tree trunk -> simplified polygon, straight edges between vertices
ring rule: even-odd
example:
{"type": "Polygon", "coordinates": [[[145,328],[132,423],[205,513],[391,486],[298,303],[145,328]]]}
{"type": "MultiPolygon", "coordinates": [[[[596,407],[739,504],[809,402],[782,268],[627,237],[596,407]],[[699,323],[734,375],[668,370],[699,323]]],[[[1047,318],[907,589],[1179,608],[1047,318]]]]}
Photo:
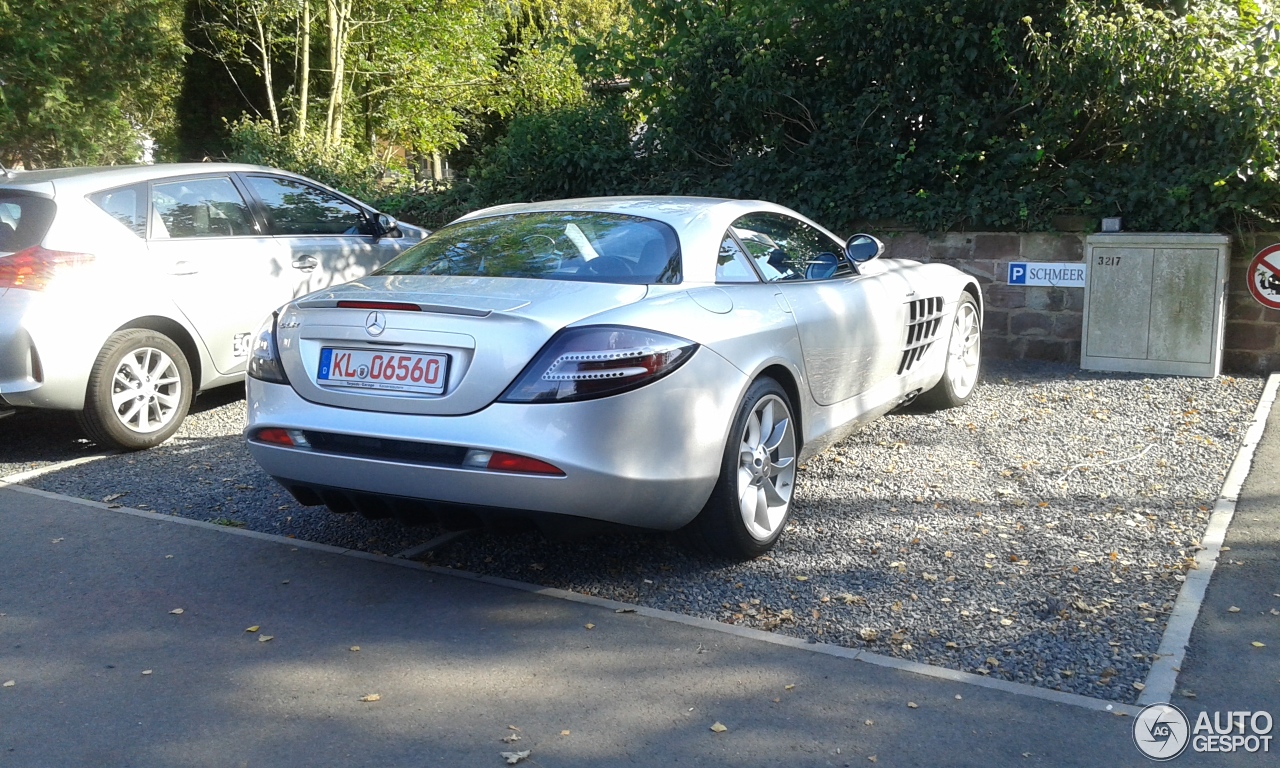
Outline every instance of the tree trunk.
{"type": "Polygon", "coordinates": [[[346,50],[349,34],[353,0],[327,0],[327,6],[329,25],[329,59],[331,76],[330,95],[326,120],[325,147],[335,146],[341,141],[343,126],[343,110],[345,95],[345,76],[346,50]]]}
{"type": "Polygon", "coordinates": [[[258,46],[261,56],[261,63],[269,112],[274,132],[278,135],[280,131],[280,121],[274,94],[272,72],[272,39],[263,23],[261,9],[255,8],[253,13],[258,39],[258,46]]]}
{"type": "Polygon", "coordinates": [[[301,31],[301,61],[299,77],[299,107],[296,130],[298,137],[305,137],[307,129],[309,98],[309,82],[312,10],[311,0],[302,0],[301,31]]]}

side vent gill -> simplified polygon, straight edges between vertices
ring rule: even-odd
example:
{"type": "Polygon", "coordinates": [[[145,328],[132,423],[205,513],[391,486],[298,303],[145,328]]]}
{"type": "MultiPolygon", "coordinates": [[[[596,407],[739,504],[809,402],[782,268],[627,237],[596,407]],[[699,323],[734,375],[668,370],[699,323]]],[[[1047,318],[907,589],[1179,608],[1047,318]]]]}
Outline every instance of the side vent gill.
{"type": "Polygon", "coordinates": [[[898,371],[899,376],[906,373],[926,354],[936,339],[941,326],[944,303],[942,297],[932,297],[908,302],[908,321],[906,342],[898,371]]]}

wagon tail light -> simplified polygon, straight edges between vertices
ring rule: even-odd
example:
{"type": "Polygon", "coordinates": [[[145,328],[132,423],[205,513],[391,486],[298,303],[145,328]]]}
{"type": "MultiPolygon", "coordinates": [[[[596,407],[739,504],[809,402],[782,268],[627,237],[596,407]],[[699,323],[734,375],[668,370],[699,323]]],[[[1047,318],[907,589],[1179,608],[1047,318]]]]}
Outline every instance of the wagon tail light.
{"type": "Polygon", "coordinates": [[[676,370],[692,356],[699,345],[686,339],[646,330],[620,326],[588,326],[563,330],[551,339],[544,348],[499,399],[503,402],[562,402],[586,400],[622,393],[658,380],[676,370]]]}
{"type": "Polygon", "coordinates": [[[276,328],[277,314],[273,312],[260,328],[255,336],[250,350],[247,371],[248,376],[268,383],[289,384],[280,356],[276,340],[276,328]]]}
{"type": "Polygon", "coordinates": [[[57,276],[70,270],[93,262],[96,257],[92,254],[49,250],[40,246],[33,246],[0,258],[0,288],[15,288],[42,292],[57,276]]]}

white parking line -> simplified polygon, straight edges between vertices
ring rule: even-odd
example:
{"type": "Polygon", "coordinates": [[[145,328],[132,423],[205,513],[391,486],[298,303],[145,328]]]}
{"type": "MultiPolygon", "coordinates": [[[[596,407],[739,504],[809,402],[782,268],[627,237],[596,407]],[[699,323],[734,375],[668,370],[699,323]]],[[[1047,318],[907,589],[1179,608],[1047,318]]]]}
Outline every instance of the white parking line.
{"type": "Polygon", "coordinates": [[[1200,543],[1203,548],[1196,555],[1196,567],[1188,572],[1172,611],[1154,661],[1145,682],[1145,688],[1137,701],[1141,705],[1169,702],[1174,692],[1176,682],[1206,590],[1212,576],[1245,479],[1249,473],[1255,451],[1261,439],[1280,384],[1280,373],[1273,373],[1269,377],[1243,442],[1228,472],[1200,543]]]}
{"type": "Polygon", "coordinates": [[[414,559],[422,555],[440,548],[478,530],[479,529],[465,529],[463,530],[446,532],[423,543],[406,549],[394,555],[395,558],[414,559]]]}
{"type": "Polygon", "coordinates": [[[10,486],[30,480],[43,475],[78,466],[111,456],[118,455],[118,451],[108,451],[98,454],[89,455],[66,461],[39,467],[23,472],[16,473],[0,478],[0,488],[10,486]]]}
{"type": "Polygon", "coordinates": [[[265,533],[153,512],[112,505],[18,485],[10,485],[9,490],[148,519],[184,525],[332,554],[341,555],[514,589],[544,596],[638,615],[809,652],[872,664],[924,676],[1092,710],[1132,716],[1140,712],[1141,707],[972,674],[825,643],[810,643],[806,640],[755,629],[725,624],[717,621],[528,583],[424,564],[401,557],[381,555],[265,533]]]}

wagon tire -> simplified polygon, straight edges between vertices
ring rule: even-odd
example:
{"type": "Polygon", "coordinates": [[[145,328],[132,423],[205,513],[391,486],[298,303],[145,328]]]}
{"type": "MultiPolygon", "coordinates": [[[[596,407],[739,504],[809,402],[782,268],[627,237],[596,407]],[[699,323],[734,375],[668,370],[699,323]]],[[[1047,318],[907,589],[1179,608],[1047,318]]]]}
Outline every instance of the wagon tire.
{"type": "Polygon", "coordinates": [[[798,444],[792,406],[785,390],[773,378],[761,377],[749,388],[732,425],[723,456],[720,474],[710,497],[696,518],[681,531],[686,542],[699,551],[734,560],[751,559],[770,551],[783,532],[790,517],[796,477],[798,444]]]}
{"type": "Polygon", "coordinates": [[[916,399],[915,404],[925,411],[938,411],[963,405],[969,399],[977,384],[981,362],[981,321],[976,300],[967,292],[963,292],[957,305],[950,333],[942,377],[934,387],[923,393],[916,399]]]}
{"type": "Polygon", "coordinates": [[[119,332],[111,336],[98,354],[89,376],[84,409],[77,414],[78,423],[89,438],[100,445],[116,447],[128,451],[142,450],[161,444],[177,431],[189,410],[193,394],[192,376],[189,363],[178,345],[165,335],[145,329],[133,329],[119,332]]]}

